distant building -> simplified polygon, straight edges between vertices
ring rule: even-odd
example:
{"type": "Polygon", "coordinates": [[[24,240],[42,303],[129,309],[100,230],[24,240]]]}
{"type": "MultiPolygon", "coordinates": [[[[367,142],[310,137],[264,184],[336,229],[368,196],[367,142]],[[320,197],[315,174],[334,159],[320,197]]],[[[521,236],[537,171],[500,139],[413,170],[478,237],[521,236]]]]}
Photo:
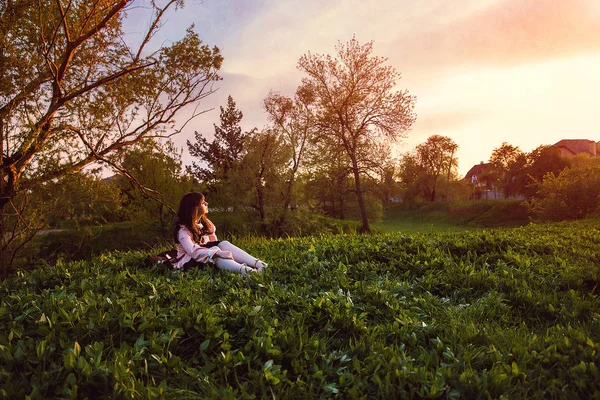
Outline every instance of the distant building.
{"type": "Polygon", "coordinates": [[[467,173],[464,179],[471,183],[473,186],[473,192],[471,196],[472,199],[498,199],[503,198],[503,193],[497,190],[494,184],[494,182],[489,173],[489,169],[492,164],[481,162],[473,166],[467,173]]]}
{"type": "MultiPolygon", "coordinates": [[[[481,199],[497,199],[503,197],[502,193],[496,190],[493,179],[490,179],[489,171],[490,163],[481,162],[472,167],[466,174],[464,179],[473,185],[473,191],[472,198],[481,199]]],[[[584,139],[563,139],[551,146],[557,148],[561,157],[569,159],[581,154],[585,154],[589,156],[600,156],[600,141],[596,142],[592,140],[584,139]]]]}
{"type": "Polygon", "coordinates": [[[551,146],[558,148],[562,157],[567,158],[571,158],[577,155],[584,154],[592,156],[600,156],[600,142],[595,142],[591,140],[583,139],[564,139],[551,146]]]}
{"type": "Polygon", "coordinates": [[[474,165],[466,174],[464,179],[474,184],[480,183],[479,182],[481,178],[484,174],[486,169],[492,164],[488,163],[484,163],[483,161],[478,164],[474,165]]]}

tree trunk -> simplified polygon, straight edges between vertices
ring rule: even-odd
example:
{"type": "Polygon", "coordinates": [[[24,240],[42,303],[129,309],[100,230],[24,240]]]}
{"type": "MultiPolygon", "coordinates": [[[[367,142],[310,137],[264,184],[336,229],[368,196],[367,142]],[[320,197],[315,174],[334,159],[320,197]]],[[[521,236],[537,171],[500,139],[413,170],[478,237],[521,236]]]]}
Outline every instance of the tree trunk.
{"type": "Polygon", "coordinates": [[[331,207],[330,216],[334,217],[338,217],[338,213],[336,207],[336,203],[335,194],[333,190],[330,190],[329,192],[331,199],[331,207]]]}
{"type": "Polygon", "coordinates": [[[279,215],[275,224],[276,232],[277,236],[281,236],[283,233],[283,228],[291,202],[292,192],[293,187],[295,179],[296,168],[292,171],[292,175],[287,183],[284,201],[283,208],[280,215],[279,215]]]}
{"type": "Polygon", "coordinates": [[[14,163],[10,163],[10,160],[4,160],[5,165],[0,166],[2,169],[0,172],[0,215],[2,215],[2,211],[7,204],[11,202],[16,195],[15,185],[18,180],[15,167],[14,169],[14,163]]]}
{"type": "Polygon", "coordinates": [[[359,207],[361,215],[361,219],[362,225],[360,229],[360,233],[369,233],[371,232],[367,215],[363,194],[361,187],[360,177],[359,170],[356,160],[352,157],[352,166],[354,175],[355,183],[355,188],[359,207]]]}
{"type": "Polygon", "coordinates": [[[336,193],[334,193],[334,197],[337,193],[338,196],[339,202],[339,219],[344,220],[345,220],[345,212],[344,207],[345,209],[344,196],[344,178],[338,178],[335,183],[335,187],[337,188],[336,193]]]}
{"type": "Polygon", "coordinates": [[[259,213],[260,217],[261,228],[264,234],[267,231],[266,218],[264,207],[264,189],[260,183],[260,180],[257,188],[258,208],[259,213]]]}
{"type": "Polygon", "coordinates": [[[434,177],[433,182],[433,186],[431,191],[430,200],[432,202],[434,202],[436,197],[436,193],[437,177],[434,177]]]}

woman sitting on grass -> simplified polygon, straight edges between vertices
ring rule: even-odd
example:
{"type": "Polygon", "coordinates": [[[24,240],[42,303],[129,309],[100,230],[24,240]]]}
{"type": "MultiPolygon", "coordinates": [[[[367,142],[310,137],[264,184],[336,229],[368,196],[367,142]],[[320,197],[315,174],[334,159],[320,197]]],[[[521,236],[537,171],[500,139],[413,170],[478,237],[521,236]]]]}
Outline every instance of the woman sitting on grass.
{"type": "Polygon", "coordinates": [[[246,275],[252,272],[261,272],[268,264],[254,257],[227,241],[218,241],[215,232],[215,225],[207,218],[208,206],[203,194],[196,192],[190,192],[183,196],[180,202],[178,213],[178,218],[175,224],[174,237],[177,244],[177,262],[172,265],[177,269],[199,266],[209,263],[215,265],[219,268],[246,275]]]}

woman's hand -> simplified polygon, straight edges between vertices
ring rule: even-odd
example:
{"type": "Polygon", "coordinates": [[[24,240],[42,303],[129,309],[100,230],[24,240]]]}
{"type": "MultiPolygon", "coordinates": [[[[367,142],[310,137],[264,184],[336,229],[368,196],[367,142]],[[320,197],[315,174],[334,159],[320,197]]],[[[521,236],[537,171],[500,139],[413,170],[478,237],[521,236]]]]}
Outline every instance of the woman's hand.
{"type": "Polygon", "coordinates": [[[214,254],[213,258],[234,259],[233,258],[232,253],[229,251],[219,250],[214,254]]]}

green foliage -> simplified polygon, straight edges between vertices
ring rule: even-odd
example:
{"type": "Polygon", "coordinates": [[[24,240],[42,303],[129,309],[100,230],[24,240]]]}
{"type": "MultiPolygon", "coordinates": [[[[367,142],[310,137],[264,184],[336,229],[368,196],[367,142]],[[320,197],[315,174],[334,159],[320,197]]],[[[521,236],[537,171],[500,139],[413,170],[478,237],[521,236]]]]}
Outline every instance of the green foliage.
{"type": "MultiPolygon", "coordinates": [[[[0,144],[0,274],[15,261],[16,257],[44,226],[45,214],[35,199],[35,191],[42,194],[45,188],[57,189],[65,181],[79,189],[82,184],[71,179],[91,164],[99,162],[113,165],[114,155],[145,139],[176,135],[189,121],[202,113],[199,101],[212,93],[211,83],[220,80],[217,73],[223,60],[218,48],[206,46],[191,28],[186,30],[185,36],[160,43],[153,40],[164,23],[160,18],[183,6],[182,0],[146,3],[147,19],[145,27],[132,38],[123,29],[128,17],[128,10],[138,8],[139,1],[64,2],[23,0],[0,2],[0,144]],[[178,114],[184,109],[191,110],[190,105],[197,106],[182,119],[178,114]]],[[[97,217],[83,205],[65,211],[92,221],[97,217]]],[[[78,193],[65,192],[76,200],[78,193]]]]}
{"type": "Polygon", "coordinates": [[[504,141],[501,146],[494,149],[490,157],[489,161],[491,165],[491,169],[490,173],[494,176],[503,192],[505,198],[519,194],[522,190],[523,184],[519,185],[525,176],[524,171],[527,164],[527,155],[520,150],[518,146],[514,146],[504,141]]]}
{"type": "Polygon", "coordinates": [[[528,198],[534,197],[539,190],[539,186],[546,175],[550,173],[556,177],[567,167],[571,165],[570,160],[561,156],[559,148],[543,145],[533,150],[527,154],[528,164],[524,171],[526,176],[519,180],[523,186],[521,191],[528,198]]]}
{"type": "MultiPolygon", "coordinates": [[[[282,227],[281,236],[301,236],[312,235],[320,233],[349,233],[356,232],[359,225],[356,221],[343,221],[316,214],[304,209],[298,209],[289,213],[288,217],[282,227]]],[[[237,237],[244,236],[254,236],[265,237],[269,232],[264,232],[260,218],[254,212],[212,212],[210,217],[217,227],[217,231],[219,238],[237,237]]]]}
{"type": "Polygon", "coordinates": [[[436,191],[443,178],[447,176],[447,181],[450,179],[452,170],[456,168],[458,161],[454,155],[459,146],[450,138],[439,135],[431,135],[425,142],[417,146],[415,152],[415,161],[422,171],[419,175],[422,181],[419,186],[424,187],[423,194],[424,198],[430,201],[436,201],[436,191]]]}
{"type": "MultiPolygon", "coordinates": [[[[134,221],[126,221],[102,225],[76,226],[66,226],[61,229],[46,231],[32,240],[26,252],[22,252],[12,268],[5,270],[6,275],[13,274],[18,268],[31,269],[40,266],[39,259],[45,260],[43,265],[52,264],[59,260],[63,262],[81,260],[88,260],[106,251],[146,250],[158,244],[168,244],[173,247],[170,230],[165,232],[158,219],[141,219],[134,221]]],[[[359,223],[352,221],[341,221],[308,212],[303,209],[291,212],[282,229],[282,236],[304,236],[319,233],[349,233],[356,232],[359,223]]],[[[254,236],[266,236],[261,227],[261,222],[255,212],[215,212],[210,214],[210,218],[217,225],[219,238],[225,240],[233,237],[254,236]]]]}
{"type": "Polygon", "coordinates": [[[95,174],[79,172],[48,183],[32,190],[35,195],[31,208],[40,208],[50,228],[58,227],[63,221],[71,221],[76,225],[86,225],[111,222],[117,221],[121,211],[121,197],[119,191],[114,182],[104,180],[95,174]]]}
{"type": "Polygon", "coordinates": [[[600,158],[584,156],[573,158],[571,167],[566,168],[556,176],[549,172],[538,187],[537,197],[531,198],[529,203],[532,210],[537,217],[544,220],[580,219],[594,214],[600,211],[600,158]]]}
{"type": "Polygon", "coordinates": [[[35,259],[43,259],[48,263],[52,263],[59,259],[66,261],[81,260],[88,260],[95,256],[107,251],[136,249],[140,250],[150,248],[159,243],[163,243],[168,241],[162,234],[162,230],[158,221],[127,221],[104,225],[77,227],[79,228],[53,231],[40,235],[34,240],[31,253],[27,254],[26,265],[35,265],[35,259]]]}
{"type": "MultiPolygon", "coordinates": [[[[373,193],[368,192],[363,195],[365,203],[365,208],[369,221],[375,223],[381,220],[383,213],[383,206],[380,199],[373,193]]],[[[348,201],[345,217],[351,220],[360,220],[361,216],[361,213],[357,203],[356,197],[353,192],[348,198],[349,202],[348,201]]],[[[368,182],[365,178],[365,185],[368,186],[368,182]]]]}
{"type": "Polygon", "coordinates": [[[120,192],[113,181],[108,182],[100,178],[92,172],[79,172],[46,183],[34,188],[27,193],[23,193],[16,196],[7,208],[11,213],[0,218],[2,222],[0,226],[0,276],[7,273],[9,269],[23,266],[27,261],[40,257],[45,258],[39,247],[39,243],[36,239],[41,235],[68,227],[77,230],[83,230],[85,226],[109,223],[118,221],[122,213],[120,192]]]}
{"type": "Polygon", "coordinates": [[[242,192],[248,190],[237,183],[235,176],[243,169],[241,166],[244,155],[247,151],[245,143],[252,132],[242,132],[240,125],[244,113],[237,109],[236,104],[231,95],[229,95],[226,108],[220,107],[220,126],[214,125],[214,140],[210,143],[200,132],[195,132],[195,142],[187,141],[187,146],[191,156],[197,159],[200,163],[193,162],[192,169],[195,177],[208,185],[207,192],[215,204],[227,208],[231,207],[238,208],[243,204],[244,196],[242,192]]]}
{"type": "Polygon", "coordinates": [[[246,202],[259,213],[262,229],[265,233],[273,226],[275,221],[282,213],[281,209],[284,204],[285,182],[291,153],[291,149],[286,144],[283,135],[277,130],[268,129],[255,132],[249,137],[247,151],[243,160],[242,168],[234,179],[244,190],[237,195],[247,194],[246,202]]]}
{"type": "Polygon", "coordinates": [[[184,119],[176,118],[179,111],[199,101],[211,93],[209,84],[220,79],[217,74],[223,59],[218,48],[204,45],[197,34],[189,28],[183,38],[174,38],[165,45],[151,40],[164,23],[160,18],[183,5],[183,1],[153,2],[148,6],[147,30],[139,32],[139,40],[130,40],[123,29],[132,1],[91,3],[74,1],[67,7],[58,1],[26,1],[0,3],[0,40],[2,47],[0,98],[0,141],[3,145],[3,167],[0,171],[0,213],[15,196],[41,184],[78,171],[93,162],[102,161],[145,138],[176,134],[188,121],[202,112],[194,111],[184,119]]]}
{"type": "Polygon", "coordinates": [[[237,244],[271,263],[262,276],[243,277],[209,269],[179,273],[166,269],[141,267],[146,253],[107,253],[88,262],[61,263],[4,280],[0,286],[0,396],[10,398],[240,398],[592,398],[600,396],[598,353],[600,349],[600,272],[597,249],[598,221],[579,222],[439,235],[350,235],[243,241],[237,244]]]}
{"type": "Polygon", "coordinates": [[[195,183],[193,178],[183,168],[181,157],[181,151],[170,141],[163,143],[152,140],[145,140],[118,156],[122,167],[134,178],[136,183],[132,182],[130,178],[120,174],[116,176],[116,183],[124,197],[124,219],[138,223],[159,222],[164,237],[170,236],[173,219],[181,198],[187,192],[198,190],[199,185],[195,183]]]}

